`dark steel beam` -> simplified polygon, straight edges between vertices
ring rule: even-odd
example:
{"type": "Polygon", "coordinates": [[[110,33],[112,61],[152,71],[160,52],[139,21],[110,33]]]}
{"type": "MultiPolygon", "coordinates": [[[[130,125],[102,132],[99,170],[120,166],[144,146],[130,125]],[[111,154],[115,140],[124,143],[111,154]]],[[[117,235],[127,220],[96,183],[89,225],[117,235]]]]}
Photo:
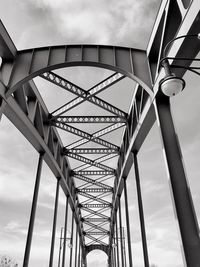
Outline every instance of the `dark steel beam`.
{"type": "Polygon", "coordinates": [[[110,220],[110,218],[109,217],[101,218],[93,218],[95,217],[86,218],[82,217],[82,221],[85,222],[85,221],[90,222],[109,222],[110,220]]]}
{"type": "Polygon", "coordinates": [[[155,105],[161,133],[163,142],[165,156],[167,164],[167,168],[169,173],[169,179],[171,184],[174,202],[175,206],[175,210],[179,224],[183,247],[187,266],[191,267],[195,267],[200,265],[200,244],[199,229],[195,212],[192,199],[191,194],[184,169],[183,160],[177,135],[174,128],[173,120],[171,115],[169,98],[163,96],[157,97],[155,105]]]}
{"type": "Polygon", "coordinates": [[[55,197],[54,212],[53,225],[51,241],[50,258],[49,263],[49,267],[52,267],[53,265],[54,252],[55,242],[56,229],[57,219],[58,206],[59,192],[59,179],[57,179],[56,193],[55,197]]]}
{"type": "Polygon", "coordinates": [[[25,250],[23,263],[23,267],[28,267],[29,263],[30,253],[31,249],[33,232],[35,219],[37,204],[39,190],[41,177],[42,167],[44,154],[42,152],[39,156],[39,158],[37,170],[35,184],[33,196],[31,211],[30,216],[28,231],[27,236],[25,250]]]}
{"type": "Polygon", "coordinates": [[[134,266],[133,265],[132,260],[132,255],[131,240],[130,223],[129,216],[129,212],[128,197],[127,190],[126,179],[124,179],[124,195],[125,205],[126,221],[127,234],[128,248],[129,264],[130,267],[134,266]]]}
{"type": "Polygon", "coordinates": [[[120,197],[118,197],[119,203],[119,215],[118,213],[119,217],[119,225],[120,235],[120,239],[121,255],[121,266],[124,267],[124,253],[123,244],[123,240],[122,225],[122,219],[121,208],[121,204],[120,197]]]}
{"type": "Polygon", "coordinates": [[[92,237],[94,236],[88,235],[87,234],[87,238],[91,239],[93,241],[102,245],[108,245],[104,242],[103,242],[97,238],[92,237]]]}
{"type": "Polygon", "coordinates": [[[134,154],[134,164],[135,176],[137,192],[138,204],[139,213],[140,223],[141,231],[142,243],[143,249],[144,265],[145,267],[149,267],[149,262],[148,251],[146,235],[145,224],[143,208],[142,197],[140,183],[139,169],[138,164],[137,156],[138,155],[134,154]]]}
{"type": "Polygon", "coordinates": [[[71,231],[70,246],[71,244],[70,253],[70,260],[69,267],[72,267],[72,262],[73,248],[73,240],[74,226],[74,215],[72,211],[72,216],[71,227],[71,231]]]}
{"type": "Polygon", "coordinates": [[[61,122],[66,124],[67,123],[126,123],[126,120],[127,119],[116,116],[54,116],[49,120],[56,122],[61,122]]]}
{"type": "MultiPolygon", "coordinates": [[[[96,215],[100,217],[99,220],[100,221],[109,221],[110,219],[108,216],[104,215],[101,213],[98,212],[100,211],[95,211],[91,209],[83,207],[81,208],[91,214],[96,215]],[[104,220],[101,220],[102,219],[104,220]]],[[[86,220],[90,220],[93,221],[98,219],[96,218],[86,218],[86,220]]]]}
{"type": "Polygon", "coordinates": [[[65,215],[64,229],[64,233],[63,242],[64,240],[63,244],[63,248],[62,263],[62,267],[65,267],[65,262],[66,248],[66,244],[67,230],[68,214],[68,206],[69,202],[69,198],[67,195],[66,200],[65,215]]]}

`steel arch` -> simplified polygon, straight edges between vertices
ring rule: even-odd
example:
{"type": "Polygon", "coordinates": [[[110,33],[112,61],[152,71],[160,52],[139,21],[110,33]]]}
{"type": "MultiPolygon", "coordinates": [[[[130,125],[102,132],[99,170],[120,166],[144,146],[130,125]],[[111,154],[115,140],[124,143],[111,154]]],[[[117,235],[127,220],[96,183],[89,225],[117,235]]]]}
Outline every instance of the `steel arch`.
{"type": "MultiPolygon", "coordinates": [[[[73,66],[93,66],[113,70],[123,74],[134,80],[152,96],[153,94],[151,89],[152,87],[146,52],[143,50],[130,48],[113,46],[93,45],[78,45],[54,46],[29,49],[27,50],[17,51],[16,55],[13,59],[13,64],[10,78],[6,81],[4,81],[8,87],[7,96],[11,94],[20,86],[31,79],[45,72],[55,69],[73,66]]],[[[3,63],[2,68],[7,68],[7,62],[3,63]]]]}

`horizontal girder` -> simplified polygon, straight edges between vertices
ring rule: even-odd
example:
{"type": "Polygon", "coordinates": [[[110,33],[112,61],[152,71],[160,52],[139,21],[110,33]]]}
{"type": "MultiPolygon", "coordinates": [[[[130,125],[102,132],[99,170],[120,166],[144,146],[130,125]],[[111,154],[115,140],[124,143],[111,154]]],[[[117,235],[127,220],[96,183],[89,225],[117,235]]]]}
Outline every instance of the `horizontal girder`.
{"type": "Polygon", "coordinates": [[[90,165],[104,170],[113,172],[114,175],[114,169],[111,168],[107,166],[100,163],[98,163],[93,160],[91,160],[82,156],[78,155],[79,154],[70,153],[65,149],[64,148],[63,153],[69,157],[70,157],[77,160],[85,163],[90,165]]]}
{"type": "Polygon", "coordinates": [[[67,150],[71,153],[82,154],[119,154],[119,151],[115,150],[117,149],[101,148],[76,148],[72,149],[69,149],[67,150]]]}
{"type": "Polygon", "coordinates": [[[92,208],[108,208],[112,206],[111,204],[84,204],[80,203],[79,205],[80,209],[81,207],[92,208]]]}
{"type": "Polygon", "coordinates": [[[106,187],[103,188],[103,187],[99,188],[87,188],[77,189],[77,192],[81,192],[92,193],[102,193],[113,192],[113,188],[111,186],[110,188],[106,187]]]}
{"type": "MultiPolygon", "coordinates": [[[[60,115],[64,113],[73,107],[78,104],[80,104],[81,100],[88,101],[120,117],[125,118],[126,118],[126,113],[117,108],[103,100],[95,96],[96,92],[92,94],[92,92],[83,89],[71,82],[56,74],[52,72],[47,72],[40,75],[43,78],[63,88],[72,93],[76,94],[78,96],[78,100],[77,98],[64,105],[52,113],[55,116],[60,115]]],[[[116,74],[119,76],[119,80],[121,80],[122,76],[121,74],[116,74]]],[[[115,80],[114,84],[117,81],[115,80]]]]}
{"type": "Polygon", "coordinates": [[[126,123],[126,119],[120,117],[114,116],[54,116],[49,120],[65,123],[126,123]]]}
{"type": "Polygon", "coordinates": [[[81,175],[86,176],[84,175],[92,176],[107,175],[113,175],[115,174],[111,171],[90,171],[84,170],[86,171],[74,171],[73,170],[72,175],[76,176],[74,175],[81,175]]]}
{"type": "Polygon", "coordinates": [[[86,218],[83,217],[81,218],[82,222],[109,222],[110,220],[110,218],[109,217],[103,218],[90,217],[86,218]]]}
{"type": "Polygon", "coordinates": [[[82,233],[87,236],[100,235],[108,235],[111,233],[109,231],[101,232],[91,232],[93,231],[87,232],[88,231],[82,233]]]}

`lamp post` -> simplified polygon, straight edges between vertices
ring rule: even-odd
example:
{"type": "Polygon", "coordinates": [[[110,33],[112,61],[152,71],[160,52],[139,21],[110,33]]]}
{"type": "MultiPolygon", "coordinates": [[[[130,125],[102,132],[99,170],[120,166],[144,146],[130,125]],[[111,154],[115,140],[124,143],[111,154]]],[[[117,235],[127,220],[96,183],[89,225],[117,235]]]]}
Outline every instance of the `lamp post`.
{"type": "Polygon", "coordinates": [[[164,69],[165,73],[165,77],[160,81],[159,86],[161,90],[166,96],[170,97],[175,95],[181,92],[185,87],[185,82],[181,77],[177,77],[171,70],[173,68],[183,68],[192,72],[198,75],[200,75],[200,73],[196,71],[196,70],[200,69],[199,67],[186,67],[182,65],[175,65],[173,64],[169,65],[169,60],[173,60],[186,61],[200,61],[200,59],[199,59],[180,57],[175,58],[166,56],[166,51],[169,46],[174,42],[179,39],[186,38],[198,38],[200,41],[200,33],[196,34],[186,35],[183,35],[175,38],[168,42],[163,51],[163,57],[160,62],[160,64],[164,69]]]}
{"type": "Polygon", "coordinates": [[[200,266],[200,244],[199,229],[190,189],[187,180],[182,155],[178,138],[175,129],[170,108],[170,97],[181,91],[184,87],[184,81],[174,75],[171,75],[171,68],[183,68],[200,75],[200,73],[196,71],[200,67],[187,67],[179,65],[169,65],[168,60],[182,60],[192,62],[193,60],[200,61],[200,59],[184,58],[179,58],[165,57],[166,48],[177,39],[193,37],[200,39],[200,34],[193,34],[195,35],[180,36],[170,41],[166,46],[164,50],[164,57],[161,61],[161,63],[164,68],[166,76],[163,80],[160,81],[160,88],[164,94],[159,93],[156,97],[154,104],[155,104],[156,115],[158,120],[162,139],[163,147],[169,179],[171,185],[174,209],[179,226],[185,259],[187,266],[192,267],[200,266]],[[171,76],[174,78],[166,78],[171,76]],[[175,84],[179,84],[177,88],[175,84]]]}
{"type": "Polygon", "coordinates": [[[61,227],[60,239],[59,250],[58,266],[59,267],[60,267],[60,265],[61,253],[64,242],[69,241],[71,242],[68,244],[68,246],[71,250],[72,249],[71,238],[72,237],[64,238],[63,235],[64,227],[61,227]]]}

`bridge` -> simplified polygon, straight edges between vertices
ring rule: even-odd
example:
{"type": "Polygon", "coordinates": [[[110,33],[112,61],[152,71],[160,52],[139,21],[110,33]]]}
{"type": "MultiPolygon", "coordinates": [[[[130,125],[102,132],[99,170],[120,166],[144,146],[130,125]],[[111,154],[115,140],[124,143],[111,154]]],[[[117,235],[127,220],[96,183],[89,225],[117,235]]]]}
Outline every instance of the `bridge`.
{"type": "Polygon", "coordinates": [[[87,258],[90,252],[97,249],[105,252],[108,258],[108,267],[126,267],[125,255],[123,251],[124,231],[122,223],[122,212],[121,197],[124,197],[125,228],[126,230],[128,263],[130,267],[134,266],[134,259],[132,254],[130,226],[131,222],[129,214],[129,197],[127,187],[127,182],[131,168],[134,168],[135,175],[142,242],[144,266],[149,267],[149,262],[142,197],[142,192],[140,184],[140,170],[138,162],[138,154],[154,123],[158,123],[162,141],[168,176],[172,191],[172,198],[180,232],[184,260],[188,267],[200,267],[200,243],[199,230],[190,190],[187,181],[179,142],[172,118],[170,96],[177,93],[175,77],[184,87],[184,82],[182,78],[187,71],[197,72],[195,68],[191,66],[200,49],[199,33],[200,9],[199,0],[163,0],[154,25],[148,45],[146,50],[124,47],[101,45],[91,45],[79,44],[39,47],[18,51],[1,21],[0,28],[0,56],[2,60],[1,66],[0,95],[0,116],[5,115],[24,136],[38,153],[38,161],[34,191],[24,254],[23,267],[28,267],[31,250],[43,162],[47,164],[55,177],[56,189],[49,258],[49,267],[54,266],[55,240],[56,232],[59,194],[62,189],[65,195],[65,217],[64,226],[61,232],[61,238],[64,242],[59,258],[59,266],[65,267],[69,208],[72,212],[72,219],[70,233],[75,235],[75,242],[71,248],[69,266],[87,267],[87,258]],[[73,66],[91,66],[111,70],[112,74],[93,86],[88,90],[57,74],[56,70],[73,66]],[[127,77],[135,82],[134,93],[128,113],[109,102],[109,98],[105,99],[97,96],[102,92],[109,89],[127,77]],[[50,113],[33,79],[39,77],[57,88],[61,88],[76,96],[50,113]],[[91,113],[84,116],[80,105],[86,102],[102,111],[95,116],[91,113]],[[67,146],[59,133],[58,129],[77,137],[67,146]],[[124,132],[120,145],[118,140],[111,140],[106,136],[120,129],[124,132]],[[90,124],[99,126],[97,131],[91,131],[86,127],[90,124]],[[70,163],[74,160],[81,164],[72,169],[70,163]],[[70,111],[78,107],[79,114],[72,116],[70,111]],[[111,159],[116,161],[116,169],[110,166],[111,159]],[[160,90],[168,83],[171,88],[160,90]]]}

